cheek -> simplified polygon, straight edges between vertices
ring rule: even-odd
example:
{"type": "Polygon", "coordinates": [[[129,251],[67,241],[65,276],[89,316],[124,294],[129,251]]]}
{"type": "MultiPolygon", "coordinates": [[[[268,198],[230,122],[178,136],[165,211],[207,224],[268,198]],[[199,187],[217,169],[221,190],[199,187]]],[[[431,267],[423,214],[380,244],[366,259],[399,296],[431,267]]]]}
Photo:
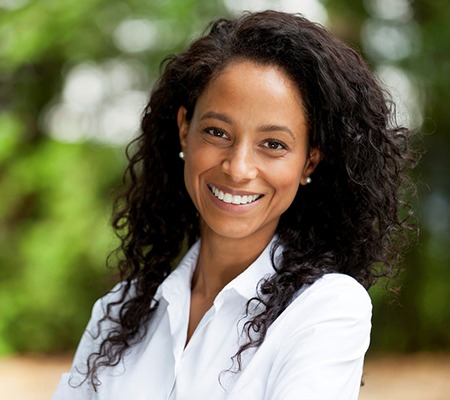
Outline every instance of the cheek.
{"type": "Polygon", "coordinates": [[[294,199],[301,183],[301,179],[302,175],[300,165],[296,165],[286,170],[280,171],[274,170],[272,175],[274,184],[273,185],[276,191],[280,205],[284,210],[288,208],[294,199]]]}
{"type": "Polygon", "coordinates": [[[279,194],[283,195],[283,203],[291,203],[295,197],[297,192],[300,185],[300,180],[298,179],[293,179],[295,180],[290,180],[285,182],[284,184],[280,184],[278,188],[279,194]]]}
{"type": "Polygon", "coordinates": [[[191,146],[188,151],[188,155],[186,156],[185,169],[185,173],[190,175],[192,180],[198,180],[200,176],[204,173],[221,165],[221,161],[222,157],[221,152],[214,148],[210,146],[206,146],[201,143],[191,146]]]}
{"type": "Polygon", "coordinates": [[[198,197],[198,192],[200,188],[202,174],[210,168],[211,164],[208,156],[204,154],[206,153],[191,151],[187,157],[186,156],[184,171],[184,177],[186,188],[195,204],[198,197]]]}
{"type": "Polygon", "coordinates": [[[188,192],[192,200],[195,202],[195,188],[194,184],[195,180],[195,167],[192,163],[187,160],[185,162],[184,171],[184,175],[185,185],[188,192]]]}

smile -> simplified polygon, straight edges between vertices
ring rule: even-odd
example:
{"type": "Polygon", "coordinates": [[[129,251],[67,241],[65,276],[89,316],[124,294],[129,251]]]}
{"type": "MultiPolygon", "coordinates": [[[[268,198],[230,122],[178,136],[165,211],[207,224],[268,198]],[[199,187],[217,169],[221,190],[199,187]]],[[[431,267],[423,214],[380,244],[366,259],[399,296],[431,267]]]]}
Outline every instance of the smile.
{"type": "Polygon", "coordinates": [[[230,193],[223,192],[214,186],[208,183],[209,190],[214,194],[214,196],[225,203],[239,205],[249,204],[254,202],[263,196],[258,194],[250,195],[234,195],[230,193]]]}

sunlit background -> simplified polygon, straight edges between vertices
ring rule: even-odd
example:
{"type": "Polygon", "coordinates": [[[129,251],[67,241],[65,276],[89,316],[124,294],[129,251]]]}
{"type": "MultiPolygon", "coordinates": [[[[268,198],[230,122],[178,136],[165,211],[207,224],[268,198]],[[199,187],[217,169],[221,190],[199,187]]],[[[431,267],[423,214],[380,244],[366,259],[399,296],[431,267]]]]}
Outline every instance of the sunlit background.
{"type": "Polygon", "coordinates": [[[112,285],[111,272],[105,266],[106,255],[117,245],[109,225],[113,188],[119,184],[125,163],[124,147],[139,131],[139,119],[153,82],[158,78],[160,61],[167,55],[185,48],[191,39],[202,33],[210,19],[251,10],[274,9],[300,13],[324,25],[363,53],[381,81],[397,101],[397,121],[421,132],[419,143],[426,151],[414,177],[419,195],[411,200],[416,206],[422,235],[407,257],[402,275],[397,284],[403,288],[398,295],[387,295],[379,287],[372,290],[375,305],[372,353],[385,352],[448,351],[450,344],[450,189],[448,176],[450,172],[450,7],[441,0],[278,0],[128,0],[0,0],[0,355],[34,352],[50,353],[73,350],[87,321],[93,302],[112,285]]]}

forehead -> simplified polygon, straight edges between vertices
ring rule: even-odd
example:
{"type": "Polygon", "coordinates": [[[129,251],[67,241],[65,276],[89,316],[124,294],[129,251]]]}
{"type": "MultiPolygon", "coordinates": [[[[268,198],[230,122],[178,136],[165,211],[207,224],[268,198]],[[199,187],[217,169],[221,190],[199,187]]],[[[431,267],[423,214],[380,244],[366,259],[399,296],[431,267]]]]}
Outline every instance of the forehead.
{"type": "Polygon", "coordinates": [[[243,58],[239,58],[228,63],[225,67],[214,74],[208,83],[205,90],[212,85],[219,81],[227,80],[231,83],[233,79],[237,80],[241,85],[245,79],[252,75],[257,76],[266,83],[272,84],[272,90],[276,90],[281,85],[288,87],[297,94],[300,101],[302,97],[299,89],[296,83],[283,68],[275,64],[267,63],[263,63],[243,58]]]}
{"type": "Polygon", "coordinates": [[[305,125],[305,116],[302,97],[300,91],[295,83],[282,68],[269,64],[262,64],[247,60],[238,60],[229,64],[215,76],[210,81],[200,96],[195,107],[194,114],[204,113],[209,111],[229,113],[244,119],[254,118],[270,124],[283,120],[290,124],[305,125]]]}

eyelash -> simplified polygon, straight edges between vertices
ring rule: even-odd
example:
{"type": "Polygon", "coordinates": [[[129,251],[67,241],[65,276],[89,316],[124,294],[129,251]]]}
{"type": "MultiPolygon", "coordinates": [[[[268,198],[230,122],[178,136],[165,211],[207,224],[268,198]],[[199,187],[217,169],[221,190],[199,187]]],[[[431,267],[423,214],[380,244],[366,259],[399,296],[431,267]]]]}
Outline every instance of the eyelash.
{"type": "MultiPolygon", "coordinates": [[[[276,139],[273,139],[269,138],[263,143],[263,147],[273,151],[287,150],[289,147],[282,142],[276,139]],[[275,144],[277,148],[273,148],[269,146],[272,144],[275,144]]],[[[228,137],[227,133],[223,130],[218,128],[212,127],[208,127],[203,129],[204,133],[213,137],[222,138],[228,138],[228,137]]]]}
{"type": "Polygon", "coordinates": [[[203,132],[211,136],[220,138],[227,137],[227,136],[226,132],[218,128],[210,127],[203,129],[203,132]]]}
{"type": "Polygon", "coordinates": [[[288,147],[283,143],[278,140],[274,139],[267,139],[264,144],[264,147],[266,147],[271,150],[277,151],[282,150],[287,150],[288,147]],[[271,149],[270,144],[277,144],[275,145],[279,148],[272,148],[271,149]]]}

